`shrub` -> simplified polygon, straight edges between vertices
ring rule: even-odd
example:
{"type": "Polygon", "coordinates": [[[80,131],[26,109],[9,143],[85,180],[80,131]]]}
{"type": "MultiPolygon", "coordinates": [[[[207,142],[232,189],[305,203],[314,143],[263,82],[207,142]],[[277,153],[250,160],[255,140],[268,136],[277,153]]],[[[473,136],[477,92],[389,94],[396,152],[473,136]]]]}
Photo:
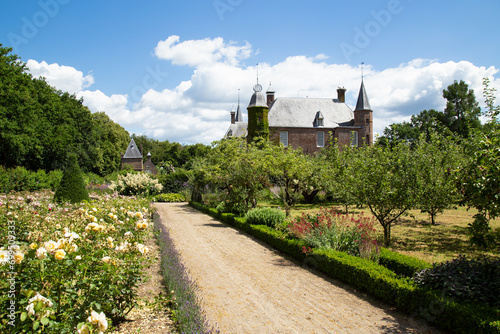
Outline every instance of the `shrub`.
{"type": "Polygon", "coordinates": [[[154,195],[158,193],[163,189],[162,185],[158,183],[158,180],[145,173],[129,173],[125,175],[117,175],[117,182],[112,182],[109,188],[117,192],[122,195],[128,196],[133,195],[138,195],[145,196],[154,195]]]}
{"type": "Polygon", "coordinates": [[[367,217],[341,214],[337,212],[333,209],[323,209],[315,216],[303,214],[299,219],[293,220],[289,226],[289,230],[290,234],[297,238],[304,240],[309,247],[313,247],[319,249],[331,249],[348,253],[348,254],[378,261],[379,253],[379,248],[374,237],[375,230],[373,227],[375,220],[367,217]]]}
{"type": "Polygon", "coordinates": [[[447,262],[436,264],[430,269],[425,269],[414,276],[413,281],[422,286],[441,291],[447,296],[459,301],[478,304],[491,307],[500,308],[500,259],[493,259],[484,257],[467,259],[464,255],[447,262]]]}
{"type": "Polygon", "coordinates": [[[187,183],[189,179],[188,173],[185,169],[181,168],[176,168],[174,172],[167,174],[160,175],[159,178],[160,183],[162,184],[165,192],[170,193],[179,193],[183,191],[187,188],[187,183]]]}
{"type": "Polygon", "coordinates": [[[280,224],[284,221],[286,217],[285,213],[281,210],[268,207],[264,207],[260,208],[254,208],[247,212],[245,216],[247,223],[252,224],[262,225],[266,225],[271,227],[275,227],[280,224]]]}
{"type": "Polygon", "coordinates": [[[7,228],[0,230],[0,270],[3,276],[0,280],[0,309],[5,310],[15,302],[15,313],[3,312],[0,318],[0,333],[75,333],[77,326],[90,325],[87,321],[92,310],[101,315],[101,319],[111,327],[122,321],[128,312],[138,305],[138,286],[146,277],[146,267],[152,259],[144,243],[153,237],[147,199],[118,198],[106,195],[87,203],[58,205],[51,202],[54,193],[47,191],[27,194],[14,193],[0,197],[0,226],[15,226],[16,238],[12,239],[7,228]],[[14,263],[10,263],[12,251],[14,263]],[[11,288],[9,282],[17,282],[11,288]]]}
{"type": "Polygon", "coordinates": [[[61,182],[55,193],[54,197],[54,201],[60,203],[65,202],[78,203],[85,200],[89,201],[89,196],[86,187],[80,168],[78,164],[76,156],[71,156],[69,159],[69,163],[68,168],[65,169],[63,175],[61,182]]]}
{"type": "Polygon", "coordinates": [[[381,248],[380,252],[380,256],[379,263],[380,264],[389,269],[400,275],[411,277],[415,275],[415,273],[419,272],[427,268],[429,268],[432,266],[428,262],[421,260],[417,258],[402,254],[389,250],[385,248],[381,248]]]}
{"type": "Polygon", "coordinates": [[[186,201],[185,196],[181,194],[173,193],[168,193],[166,194],[161,194],[154,197],[156,198],[154,198],[156,202],[182,202],[186,201]]]}
{"type": "Polygon", "coordinates": [[[62,177],[62,171],[52,171],[47,173],[43,170],[39,170],[36,172],[26,170],[24,167],[18,167],[11,169],[6,169],[0,165],[0,192],[7,193],[13,191],[19,192],[24,191],[36,191],[44,189],[50,189],[55,190],[58,186],[62,177]]]}

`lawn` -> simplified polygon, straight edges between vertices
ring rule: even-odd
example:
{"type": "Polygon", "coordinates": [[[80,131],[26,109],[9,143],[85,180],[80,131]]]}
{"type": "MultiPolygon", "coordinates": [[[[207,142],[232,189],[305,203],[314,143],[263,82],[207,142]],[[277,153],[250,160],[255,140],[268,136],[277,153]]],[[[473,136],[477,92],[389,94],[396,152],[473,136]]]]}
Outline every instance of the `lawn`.
{"type": "MultiPolygon", "coordinates": [[[[413,256],[432,263],[446,261],[454,258],[461,254],[472,256],[487,255],[489,256],[500,257],[500,245],[499,241],[494,248],[486,252],[478,250],[470,244],[467,232],[467,225],[473,221],[473,215],[477,212],[473,209],[467,210],[464,206],[457,209],[446,210],[443,214],[437,216],[436,221],[436,225],[431,225],[429,215],[422,213],[418,210],[413,210],[409,212],[411,216],[402,217],[391,229],[391,244],[390,249],[404,254],[413,256]]],[[[297,205],[295,209],[290,213],[292,217],[300,216],[302,212],[313,213],[319,210],[320,205],[297,205]]],[[[490,223],[493,230],[497,237],[500,241],[500,219],[496,219],[490,223]]],[[[371,216],[370,212],[367,208],[361,209],[355,207],[351,207],[349,213],[360,214],[362,211],[365,216],[371,216]]],[[[381,225],[377,223],[376,227],[381,243],[383,235],[383,230],[381,225]]],[[[344,210],[344,206],[338,206],[338,210],[344,210]]],[[[324,204],[321,206],[337,206],[324,204]]]]}

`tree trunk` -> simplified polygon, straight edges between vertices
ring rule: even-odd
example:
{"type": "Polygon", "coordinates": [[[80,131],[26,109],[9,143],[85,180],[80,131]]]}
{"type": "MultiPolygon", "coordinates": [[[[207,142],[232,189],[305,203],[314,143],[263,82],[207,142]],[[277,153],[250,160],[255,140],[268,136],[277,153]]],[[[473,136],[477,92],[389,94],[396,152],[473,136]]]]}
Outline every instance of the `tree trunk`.
{"type": "Polygon", "coordinates": [[[382,225],[384,229],[384,246],[387,247],[390,245],[391,239],[391,224],[389,223],[390,224],[382,225]]]}
{"type": "Polygon", "coordinates": [[[310,192],[304,191],[303,190],[302,194],[304,198],[305,203],[310,204],[312,204],[314,199],[318,193],[320,191],[318,190],[314,190],[310,192]]]}

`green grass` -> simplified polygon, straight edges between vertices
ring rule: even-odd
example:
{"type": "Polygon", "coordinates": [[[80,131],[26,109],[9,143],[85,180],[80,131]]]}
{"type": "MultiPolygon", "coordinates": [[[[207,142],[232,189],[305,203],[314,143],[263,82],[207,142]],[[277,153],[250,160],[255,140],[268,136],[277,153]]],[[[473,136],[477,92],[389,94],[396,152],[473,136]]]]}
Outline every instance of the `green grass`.
{"type": "MultiPolygon", "coordinates": [[[[488,251],[482,251],[470,245],[467,225],[473,221],[473,216],[477,211],[473,209],[467,210],[464,206],[457,209],[446,210],[436,217],[436,225],[431,225],[429,215],[416,210],[410,210],[411,216],[402,217],[391,229],[391,245],[389,249],[424,260],[431,263],[451,260],[461,254],[468,256],[487,255],[500,258],[500,218],[489,222],[496,236],[497,244],[488,251]]],[[[320,207],[336,207],[340,210],[344,210],[344,207],[333,203],[324,203],[311,205],[303,204],[297,205],[291,212],[291,217],[299,217],[303,212],[310,213],[318,212],[320,207]]],[[[363,212],[365,216],[371,216],[370,211],[366,208],[349,207],[349,213],[359,214],[363,212]]],[[[377,223],[377,239],[381,242],[383,238],[383,228],[377,223]]]]}

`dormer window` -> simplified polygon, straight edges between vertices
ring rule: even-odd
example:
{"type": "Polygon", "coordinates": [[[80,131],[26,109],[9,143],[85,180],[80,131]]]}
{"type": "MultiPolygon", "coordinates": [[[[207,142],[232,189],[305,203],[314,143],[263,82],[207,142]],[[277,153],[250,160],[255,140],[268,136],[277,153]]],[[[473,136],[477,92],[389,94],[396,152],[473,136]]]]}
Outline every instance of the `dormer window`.
{"type": "Polygon", "coordinates": [[[316,114],[314,122],[314,126],[316,127],[320,127],[324,126],[324,118],[320,110],[316,114]]]}

